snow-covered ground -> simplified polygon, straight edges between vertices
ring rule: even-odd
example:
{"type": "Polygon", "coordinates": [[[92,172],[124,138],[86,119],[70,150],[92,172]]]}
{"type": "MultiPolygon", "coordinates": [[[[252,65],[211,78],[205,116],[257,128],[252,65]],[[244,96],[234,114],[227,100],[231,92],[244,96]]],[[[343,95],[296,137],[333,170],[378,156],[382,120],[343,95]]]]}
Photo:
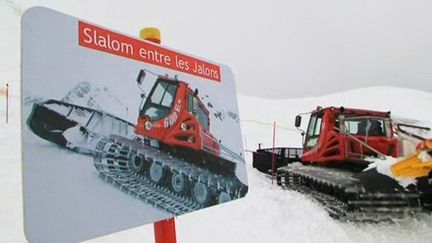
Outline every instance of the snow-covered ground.
{"type": "MultiPolygon", "coordinates": [[[[427,215],[420,215],[414,218],[410,218],[396,224],[385,223],[371,224],[341,223],[330,218],[320,205],[307,197],[296,192],[284,191],[271,184],[269,178],[252,169],[250,165],[250,157],[248,157],[247,166],[250,189],[246,198],[230,203],[187,215],[177,218],[177,231],[179,242],[292,242],[302,240],[308,242],[332,242],[336,241],[351,242],[372,242],[378,240],[385,242],[401,241],[406,242],[426,242],[432,235],[430,228],[432,224],[432,217],[427,215]]],[[[0,190],[2,194],[0,208],[0,242],[25,242],[22,217],[20,134],[19,119],[19,104],[17,98],[11,98],[11,118],[8,124],[2,122],[0,126],[2,164],[0,190]]],[[[253,149],[258,141],[268,145],[271,140],[271,126],[259,125],[248,121],[252,120],[267,122],[275,120],[282,126],[290,127],[291,118],[298,112],[307,110],[316,102],[325,105],[332,100],[336,103],[344,97],[357,97],[359,91],[354,91],[320,98],[312,98],[297,100],[276,100],[256,99],[239,95],[240,110],[243,121],[243,133],[249,149],[253,149]],[[273,113],[272,109],[279,110],[285,107],[301,107],[282,113],[273,113]]],[[[88,242],[153,242],[152,225],[148,225],[91,240],[88,242]]],[[[415,106],[432,102],[432,94],[402,89],[386,88],[393,93],[397,93],[399,97],[417,97],[415,106]]],[[[294,145],[298,145],[299,135],[289,131],[280,131],[276,141],[281,145],[290,142],[294,145]]],[[[363,105],[367,108],[378,109],[381,104],[375,100],[363,105]]],[[[422,120],[431,121],[431,114],[418,114],[416,118],[422,120]]],[[[379,92],[381,88],[369,88],[360,93],[368,93],[379,92]]],[[[347,106],[359,106],[359,102],[345,100],[347,106]]],[[[396,104],[395,111],[399,111],[401,116],[405,115],[404,110],[396,109],[396,104]]],[[[2,106],[0,113],[4,119],[4,110],[2,106]]],[[[396,101],[386,103],[395,106],[396,101]]]]}
{"type": "MultiPolygon", "coordinates": [[[[268,178],[250,167],[251,159],[248,155],[247,165],[249,184],[249,194],[243,199],[177,218],[177,234],[179,242],[187,243],[194,242],[299,242],[428,242],[432,237],[432,217],[428,215],[420,215],[395,224],[386,223],[372,224],[342,223],[331,219],[319,204],[296,192],[284,191],[271,184],[268,178]]],[[[384,110],[391,110],[394,115],[427,122],[432,121],[432,113],[428,112],[432,103],[432,94],[399,88],[376,87],[350,91],[322,97],[287,100],[270,100],[239,96],[240,112],[244,140],[248,149],[255,149],[258,143],[262,143],[266,146],[271,146],[272,129],[270,124],[274,121],[280,126],[277,130],[276,144],[282,146],[300,146],[301,136],[293,130],[294,116],[298,113],[312,110],[317,105],[325,106],[329,105],[384,110]]],[[[0,43],[2,54],[0,59],[1,73],[1,80],[13,80],[9,124],[4,123],[4,97],[0,95],[0,151],[2,155],[0,161],[0,242],[26,242],[23,230],[22,179],[21,169],[19,83],[19,9],[14,10],[4,1],[0,1],[0,11],[2,23],[1,30],[11,34],[3,37],[0,43]]],[[[91,240],[87,242],[154,242],[152,225],[148,225],[91,240]]]]}

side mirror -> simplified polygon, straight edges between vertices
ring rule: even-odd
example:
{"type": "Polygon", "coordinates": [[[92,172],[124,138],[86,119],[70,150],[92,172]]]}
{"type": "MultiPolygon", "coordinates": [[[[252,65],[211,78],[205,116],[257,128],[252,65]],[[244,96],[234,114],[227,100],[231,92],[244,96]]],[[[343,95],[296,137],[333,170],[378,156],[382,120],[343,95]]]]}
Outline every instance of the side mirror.
{"type": "Polygon", "coordinates": [[[137,77],[137,82],[140,86],[141,85],[146,75],[145,71],[141,69],[137,77]]]}
{"type": "Polygon", "coordinates": [[[295,118],[295,127],[299,128],[301,125],[301,119],[302,119],[300,115],[297,115],[295,118]]]}

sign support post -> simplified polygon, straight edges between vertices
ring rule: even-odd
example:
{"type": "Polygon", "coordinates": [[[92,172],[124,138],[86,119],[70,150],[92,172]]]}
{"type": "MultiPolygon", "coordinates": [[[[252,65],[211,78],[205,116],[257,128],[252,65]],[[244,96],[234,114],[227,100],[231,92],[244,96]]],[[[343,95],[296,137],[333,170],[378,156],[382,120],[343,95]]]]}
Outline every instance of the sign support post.
{"type": "Polygon", "coordinates": [[[155,243],[177,243],[176,239],[175,222],[175,218],[170,218],[165,220],[159,221],[154,223],[154,229],[155,243]]]}
{"type": "MultiPolygon", "coordinates": [[[[175,217],[160,221],[154,223],[154,229],[155,243],[176,243],[175,218],[175,217]]],[[[161,43],[160,31],[156,28],[148,27],[150,28],[143,28],[140,32],[140,38],[149,41],[159,44],[161,43]]]]}

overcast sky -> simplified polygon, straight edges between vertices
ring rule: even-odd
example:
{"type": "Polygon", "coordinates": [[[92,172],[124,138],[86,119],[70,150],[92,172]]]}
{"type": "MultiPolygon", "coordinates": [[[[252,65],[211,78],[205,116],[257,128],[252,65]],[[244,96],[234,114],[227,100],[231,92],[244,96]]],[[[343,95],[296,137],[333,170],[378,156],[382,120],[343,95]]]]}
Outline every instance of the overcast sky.
{"type": "Polygon", "coordinates": [[[162,40],[165,45],[231,66],[236,76],[238,93],[254,96],[281,98],[316,96],[360,87],[390,85],[394,86],[414,88],[432,92],[432,5],[432,1],[376,0],[348,1],[344,0],[310,1],[230,1],[226,0],[210,1],[187,0],[177,1],[109,1],[103,0],[81,1],[16,1],[17,5],[23,9],[33,5],[43,5],[113,29],[131,35],[136,35],[141,27],[152,26],[160,28],[162,32],[162,40]]]}

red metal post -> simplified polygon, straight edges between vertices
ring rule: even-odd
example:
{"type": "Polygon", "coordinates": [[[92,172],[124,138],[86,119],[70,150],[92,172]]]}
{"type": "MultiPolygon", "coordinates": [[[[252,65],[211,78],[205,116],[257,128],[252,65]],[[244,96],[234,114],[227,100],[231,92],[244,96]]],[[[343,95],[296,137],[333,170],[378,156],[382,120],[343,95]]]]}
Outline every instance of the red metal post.
{"type": "Polygon", "coordinates": [[[159,221],[154,223],[154,230],[155,242],[158,243],[177,243],[176,239],[175,222],[174,218],[168,218],[170,219],[159,221]]]}
{"type": "Polygon", "coordinates": [[[8,93],[9,84],[7,82],[6,87],[6,123],[8,123],[8,102],[9,104],[8,99],[9,93],[8,95],[9,91],[8,93]]]}
{"type": "Polygon", "coordinates": [[[274,120],[273,127],[273,138],[272,155],[272,184],[274,183],[275,175],[275,133],[276,127],[276,123],[274,120]]]}

